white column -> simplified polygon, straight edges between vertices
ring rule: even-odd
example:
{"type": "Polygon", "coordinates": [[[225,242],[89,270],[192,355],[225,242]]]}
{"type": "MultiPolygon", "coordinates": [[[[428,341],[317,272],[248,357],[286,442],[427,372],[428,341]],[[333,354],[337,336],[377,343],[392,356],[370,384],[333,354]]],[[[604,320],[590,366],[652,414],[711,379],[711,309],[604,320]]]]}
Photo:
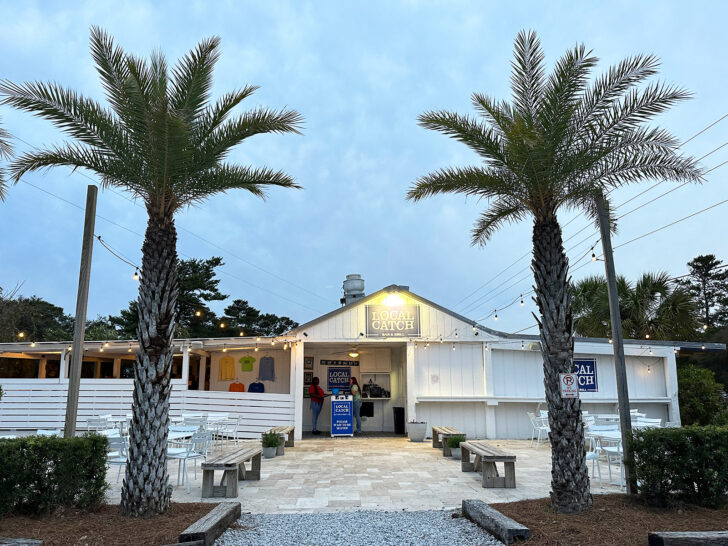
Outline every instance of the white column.
{"type": "Polygon", "coordinates": [[[414,342],[408,342],[406,349],[406,380],[407,384],[406,399],[407,416],[406,417],[407,423],[416,419],[416,400],[417,396],[416,387],[415,364],[415,351],[414,342]]]}
{"type": "Polygon", "coordinates": [[[668,354],[663,358],[664,364],[665,376],[666,396],[670,398],[668,406],[668,420],[681,425],[678,395],[678,385],[675,354],[671,349],[668,354]]]}
{"type": "Polygon", "coordinates": [[[69,352],[65,348],[61,350],[60,365],[59,382],[67,382],[68,370],[68,358],[69,352]]]}
{"type": "Polygon", "coordinates": [[[198,375],[199,379],[198,390],[202,391],[205,390],[206,371],[207,361],[209,357],[209,354],[200,357],[200,366],[198,375]]]}
{"type": "Polygon", "coordinates": [[[185,344],[182,348],[182,380],[184,385],[183,390],[188,390],[189,370],[189,345],[185,344]]]}
{"type": "MultiPolygon", "coordinates": [[[[490,348],[486,349],[488,343],[483,343],[483,364],[484,370],[485,396],[494,396],[493,355],[493,350],[490,348]]],[[[487,401],[484,408],[485,412],[486,438],[493,439],[497,437],[495,413],[498,402],[494,401],[487,401]]]]}
{"type": "Polygon", "coordinates": [[[299,441],[302,437],[303,427],[303,378],[304,372],[303,368],[304,348],[304,341],[291,344],[290,356],[291,360],[290,367],[290,386],[291,392],[294,402],[294,415],[295,439],[299,441]]]}

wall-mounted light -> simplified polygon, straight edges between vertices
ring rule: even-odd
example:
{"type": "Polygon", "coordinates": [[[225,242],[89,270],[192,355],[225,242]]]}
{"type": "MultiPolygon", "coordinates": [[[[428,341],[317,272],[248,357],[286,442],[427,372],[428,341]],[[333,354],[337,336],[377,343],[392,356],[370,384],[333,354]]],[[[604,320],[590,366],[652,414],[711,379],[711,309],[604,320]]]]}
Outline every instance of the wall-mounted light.
{"type": "Polygon", "coordinates": [[[353,350],[348,353],[351,358],[357,358],[359,355],[359,353],[355,350],[353,350]]]}
{"type": "Polygon", "coordinates": [[[382,301],[382,304],[388,307],[398,307],[402,306],[406,303],[404,299],[396,292],[392,292],[385,297],[382,301]]]}

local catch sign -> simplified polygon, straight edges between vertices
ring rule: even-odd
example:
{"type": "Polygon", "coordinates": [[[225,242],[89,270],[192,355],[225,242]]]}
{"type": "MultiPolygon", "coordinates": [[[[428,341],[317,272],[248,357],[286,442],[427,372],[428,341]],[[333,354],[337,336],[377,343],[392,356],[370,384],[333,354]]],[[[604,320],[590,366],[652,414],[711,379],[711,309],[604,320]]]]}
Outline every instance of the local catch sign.
{"type": "Polygon", "coordinates": [[[574,368],[573,373],[577,374],[578,387],[581,392],[598,392],[597,371],[596,359],[574,359],[574,368]]]}
{"type": "Polygon", "coordinates": [[[367,337],[408,337],[420,335],[420,310],[419,305],[404,305],[395,307],[391,307],[383,305],[366,305],[366,312],[367,316],[366,323],[366,333],[367,337]]]}

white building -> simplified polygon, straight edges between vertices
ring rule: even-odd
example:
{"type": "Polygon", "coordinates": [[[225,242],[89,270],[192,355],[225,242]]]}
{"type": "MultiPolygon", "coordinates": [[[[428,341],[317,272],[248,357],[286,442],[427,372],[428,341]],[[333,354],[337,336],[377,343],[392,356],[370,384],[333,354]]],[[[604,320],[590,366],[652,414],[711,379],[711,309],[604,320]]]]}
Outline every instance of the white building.
{"type": "MultiPolygon", "coordinates": [[[[311,413],[306,393],[312,376],[318,376],[324,391],[353,374],[369,395],[362,409],[364,431],[394,431],[394,408],[404,408],[406,419],[456,427],[472,437],[497,438],[527,438],[532,433],[526,412],[545,407],[542,362],[538,336],[513,335],[491,330],[411,292],[406,286],[392,285],[364,297],[362,280],[349,275],[343,306],[276,338],[176,339],[171,411],[173,415],[189,411],[223,411],[240,416],[239,434],[253,438],[274,425],[295,424],[297,437],[311,429],[311,413]],[[265,393],[246,392],[259,378],[261,360],[267,357],[265,367],[274,369],[275,379],[262,381],[265,393]],[[244,384],[245,392],[230,392],[232,384],[244,384]]],[[[64,421],[70,342],[0,344],[0,385],[5,393],[0,403],[0,430],[62,427],[64,421]]],[[[724,344],[629,340],[625,342],[630,405],[652,416],[679,424],[678,391],[675,356],[677,350],[723,350],[724,344]]],[[[87,416],[105,414],[126,415],[131,405],[134,341],[86,342],[79,408],[79,428],[83,430],[87,416]]],[[[575,360],[580,370],[582,408],[592,413],[616,413],[617,393],[611,344],[606,339],[576,339],[575,360]]],[[[318,428],[328,430],[329,406],[325,402],[318,428]]]]}

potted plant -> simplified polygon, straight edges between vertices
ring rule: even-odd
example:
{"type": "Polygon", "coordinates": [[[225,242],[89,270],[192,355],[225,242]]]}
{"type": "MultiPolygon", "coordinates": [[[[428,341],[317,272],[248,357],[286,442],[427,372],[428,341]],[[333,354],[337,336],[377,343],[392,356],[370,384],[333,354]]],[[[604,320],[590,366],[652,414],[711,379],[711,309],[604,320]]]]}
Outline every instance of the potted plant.
{"type": "Polygon", "coordinates": [[[262,438],[263,456],[266,458],[273,458],[276,456],[277,450],[281,443],[279,435],[274,433],[263,433],[262,438]]]}
{"type": "Polygon", "coordinates": [[[427,422],[421,421],[413,421],[408,422],[407,430],[409,438],[411,442],[423,442],[425,438],[427,430],[427,422]]]}
{"type": "Polygon", "coordinates": [[[461,459],[461,454],[460,443],[465,442],[467,438],[463,435],[457,434],[455,435],[447,436],[447,444],[451,451],[451,456],[455,459],[461,459]]]}

